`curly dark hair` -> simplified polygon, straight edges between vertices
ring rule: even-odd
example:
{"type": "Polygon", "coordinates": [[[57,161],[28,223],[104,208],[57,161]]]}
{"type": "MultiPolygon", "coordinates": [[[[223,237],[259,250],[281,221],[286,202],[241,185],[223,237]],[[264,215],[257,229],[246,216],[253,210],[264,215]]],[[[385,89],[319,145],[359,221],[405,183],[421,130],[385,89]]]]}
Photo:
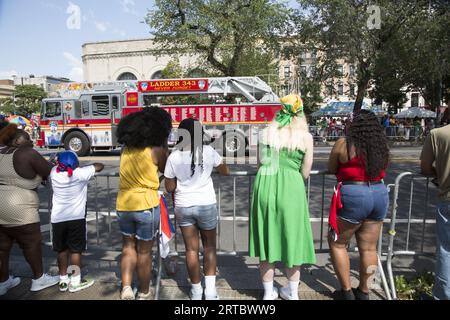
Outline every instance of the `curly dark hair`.
{"type": "Polygon", "coordinates": [[[118,142],[127,146],[125,147],[142,149],[148,147],[155,147],[166,146],[168,138],[172,128],[172,119],[169,113],[163,109],[158,107],[146,107],[141,111],[132,113],[123,118],[120,122],[117,129],[117,134],[118,142]]]}
{"type": "Polygon", "coordinates": [[[355,146],[357,155],[361,158],[365,165],[369,178],[377,177],[381,171],[387,168],[389,160],[389,151],[388,144],[384,129],[373,112],[366,110],[360,110],[354,113],[347,135],[347,143],[350,147],[353,143],[355,146]]]}

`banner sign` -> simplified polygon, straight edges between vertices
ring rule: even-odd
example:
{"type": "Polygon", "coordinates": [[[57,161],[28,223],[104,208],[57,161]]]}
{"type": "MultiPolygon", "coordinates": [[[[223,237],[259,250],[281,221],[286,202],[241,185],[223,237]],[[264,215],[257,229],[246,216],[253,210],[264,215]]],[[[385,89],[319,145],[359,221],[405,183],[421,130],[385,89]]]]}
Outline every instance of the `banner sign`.
{"type": "Polygon", "coordinates": [[[138,86],[140,92],[162,92],[183,91],[187,92],[192,91],[208,91],[208,79],[186,79],[184,80],[158,80],[144,81],[140,81],[138,86]]]}

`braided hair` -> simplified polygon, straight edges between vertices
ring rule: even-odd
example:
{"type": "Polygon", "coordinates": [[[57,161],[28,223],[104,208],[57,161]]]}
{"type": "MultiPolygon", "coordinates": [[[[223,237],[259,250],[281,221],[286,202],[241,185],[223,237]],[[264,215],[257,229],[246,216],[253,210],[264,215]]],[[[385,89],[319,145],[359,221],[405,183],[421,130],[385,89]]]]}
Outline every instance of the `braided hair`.
{"type": "Polygon", "coordinates": [[[347,145],[355,144],[356,152],[365,165],[368,175],[372,178],[378,176],[382,170],[387,168],[389,160],[389,151],[388,144],[384,129],[379,122],[376,116],[373,112],[366,110],[360,110],[354,113],[347,135],[347,145]]]}
{"type": "Polygon", "coordinates": [[[203,141],[204,133],[203,128],[199,120],[191,118],[186,119],[182,120],[178,128],[179,136],[177,145],[177,149],[180,150],[190,144],[191,160],[191,177],[194,175],[197,164],[203,171],[203,141]],[[187,136],[185,141],[183,136],[187,136]]]}

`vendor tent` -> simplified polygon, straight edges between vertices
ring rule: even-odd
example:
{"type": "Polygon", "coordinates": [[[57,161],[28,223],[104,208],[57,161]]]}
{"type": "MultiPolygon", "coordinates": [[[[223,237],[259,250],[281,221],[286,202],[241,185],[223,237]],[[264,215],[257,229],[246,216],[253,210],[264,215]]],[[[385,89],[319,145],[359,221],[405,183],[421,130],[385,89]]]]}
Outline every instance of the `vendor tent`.
{"type": "Polygon", "coordinates": [[[432,111],[422,108],[414,107],[412,107],[395,115],[394,117],[400,119],[404,119],[406,118],[413,119],[417,117],[420,118],[434,118],[436,117],[436,113],[432,111]]]}

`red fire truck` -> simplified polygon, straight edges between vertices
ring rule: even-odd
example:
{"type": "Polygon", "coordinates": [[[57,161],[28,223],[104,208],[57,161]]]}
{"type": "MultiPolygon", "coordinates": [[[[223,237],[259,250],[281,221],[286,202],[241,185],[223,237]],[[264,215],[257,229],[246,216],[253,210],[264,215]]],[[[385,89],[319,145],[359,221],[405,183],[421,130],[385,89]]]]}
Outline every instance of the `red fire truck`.
{"type": "MultiPolygon", "coordinates": [[[[266,83],[257,77],[221,77],[223,78],[165,79],[142,81],[124,81],[93,83],[72,83],[61,86],[55,97],[44,99],[42,103],[39,146],[50,148],[63,148],[74,151],[81,156],[88,155],[90,151],[111,150],[120,147],[115,134],[121,118],[132,112],[138,111],[145,107],[159,106],[163,108],[171,114],[175,129],[181,120],[190,117],[199,119],[205,126],[205,134],[229,153],[239,153],[256,144],[258,129],[272,120],[275,114],[280,108],[279,98],[266,83]]],[[[171,141],[176,140],[176,131],[171,141]]]]}

